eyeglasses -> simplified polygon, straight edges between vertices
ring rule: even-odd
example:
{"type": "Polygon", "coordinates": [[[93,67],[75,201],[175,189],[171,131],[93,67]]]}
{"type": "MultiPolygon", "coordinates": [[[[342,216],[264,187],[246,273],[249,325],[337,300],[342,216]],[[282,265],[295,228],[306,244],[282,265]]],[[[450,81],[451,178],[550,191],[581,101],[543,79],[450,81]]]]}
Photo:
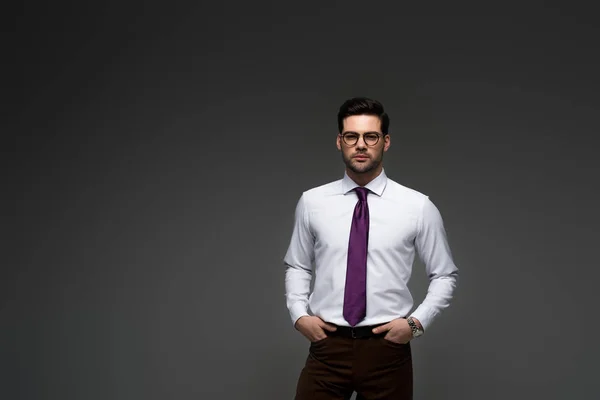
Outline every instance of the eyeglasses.
{"type": "MultiPolygon", "coordinates": [[[[376,132],[368,132],[362,135],[365,143],[369,146],[375,146],[379,140],[382,135],[376,132]]],[[[361,135],[355,132],[346,132],[341,135],[343,140],[346,145],[352,146],[356,144],[358,140],[361,135]]]]}

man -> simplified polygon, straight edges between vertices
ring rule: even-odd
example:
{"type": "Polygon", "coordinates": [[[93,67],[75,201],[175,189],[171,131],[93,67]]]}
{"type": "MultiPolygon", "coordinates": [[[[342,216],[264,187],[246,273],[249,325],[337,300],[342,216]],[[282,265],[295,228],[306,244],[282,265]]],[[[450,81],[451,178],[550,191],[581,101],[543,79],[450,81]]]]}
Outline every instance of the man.
{"type": "Polygon", "coordinates": [[[387,177],[383,168],[383,155],[390,147],[389,118],[380,102],[366,98],[352,98],[343,103],[338,112],[338,132],[336,143],[346,167],[344,178],[303,192],[297,204],[291,241],[284,259],[287,306],[295,328],[310,341],[309,353],[297,383],[296,400],[349,399],[354,391],[358,399],[381,400],[412,400],[413,384],[412,359],[410,341],[426,332],[440,312],[449,306],[457,283],[458,271],[453,261],[441,215],[428,196],[395,182],[387,177]],[[413,299],[407,287],[415,254],[423,260],[430,283],[426,299],[411,313],[413,299]],[[309,287],[314,276],[314,287],[311,294],[309,287]]]}

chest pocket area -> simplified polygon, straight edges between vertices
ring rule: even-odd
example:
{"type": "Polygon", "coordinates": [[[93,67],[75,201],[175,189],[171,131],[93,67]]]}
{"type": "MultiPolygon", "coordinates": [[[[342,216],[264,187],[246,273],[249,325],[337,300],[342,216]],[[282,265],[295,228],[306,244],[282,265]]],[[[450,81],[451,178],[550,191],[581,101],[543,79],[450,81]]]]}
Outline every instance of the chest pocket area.
{"type": "Polygon", "coordinates": [[[370,251],[405,251],[413,247],[417,232],[417,220],[416,216],[411,216],[410,214],[398,215],[392,217],[383,215],[371,214],[370,219],[369,246],[370,251]]]}

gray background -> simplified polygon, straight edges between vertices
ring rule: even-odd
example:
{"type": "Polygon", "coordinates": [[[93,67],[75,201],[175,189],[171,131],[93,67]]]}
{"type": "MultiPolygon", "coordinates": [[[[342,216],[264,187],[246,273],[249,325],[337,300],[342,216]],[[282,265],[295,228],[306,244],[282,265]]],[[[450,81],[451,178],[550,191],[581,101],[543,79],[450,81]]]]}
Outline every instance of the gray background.
{"type": "MultiPolygon", "coordinates": [[[[392,146],[384,161],[390,178],[429,195],[442,213],[461,278],[455,301],[423,338],[414,343],[415,399],[589,399],[598,396],[597,250],[598,202],[598,25],[591,9],[538,2],[529,6],[428,3],[419,8],[412,2],[337,2],[185,4],[157,3],[77,6],[21,4],[5,16],[2,133],[3,195],[0,306],[0,398],[5,399],[291,399],[309,344],[293,328],[285,307],[282,259],[290,238],[295,204],[302,191],[340,177],[344,168],[335,146],[337,108],[347,97],[366,94],[382,101],[391,116],[392,146]]],[[[422,264],[416,263],[411,287],[418,302],[428,286],[422,264]]]]}

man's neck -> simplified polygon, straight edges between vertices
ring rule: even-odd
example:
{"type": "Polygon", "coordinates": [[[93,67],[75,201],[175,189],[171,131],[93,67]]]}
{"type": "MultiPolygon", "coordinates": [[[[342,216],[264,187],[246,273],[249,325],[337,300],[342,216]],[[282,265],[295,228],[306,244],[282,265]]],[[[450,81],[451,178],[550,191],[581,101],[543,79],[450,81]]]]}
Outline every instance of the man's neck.
{"type": "Polygon", "coordinates": [[[360,186],[366,186],[370,182],[380,175],[383,169],[381,165],[379,167],[366,173],[357,173],[347,168],[346,171],[348,175],[354,182],[360,186]]]}

